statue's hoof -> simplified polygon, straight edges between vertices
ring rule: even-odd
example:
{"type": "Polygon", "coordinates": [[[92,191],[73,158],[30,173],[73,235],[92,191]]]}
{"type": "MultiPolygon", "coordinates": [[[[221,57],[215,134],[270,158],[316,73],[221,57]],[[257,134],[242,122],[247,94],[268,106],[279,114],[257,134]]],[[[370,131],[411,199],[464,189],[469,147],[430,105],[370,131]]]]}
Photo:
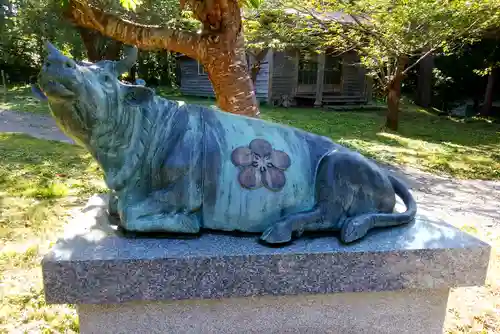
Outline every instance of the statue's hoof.
{"type": "Polygon", "coordinates": [[[183,216],[181,220],[180,221],[181,229],[180,227],[179,231],[173,231],[175,232],[186,233],[190,233],[195,234],[200,232],[200,225],[196,217],[194,216],[183,216]]]}
{"type": "Polygon", "coordinates": [[[344,223],[340,232],[340,237],[342,242],[346,243],[350,243],[354,241],[364,237],[368,232],[371,226],[370,220],[362,217],[355,218],[349,219],[344,223]]]}
{"type": "Polygon", "coordinates": [[[264,231],[260,238],[263,241],[270,244],[277,244],[290,242],[292,237],[292,232],[290,227],[286,224],[281,223],[277,223],[277,224],[270,227],[264,231]]]}

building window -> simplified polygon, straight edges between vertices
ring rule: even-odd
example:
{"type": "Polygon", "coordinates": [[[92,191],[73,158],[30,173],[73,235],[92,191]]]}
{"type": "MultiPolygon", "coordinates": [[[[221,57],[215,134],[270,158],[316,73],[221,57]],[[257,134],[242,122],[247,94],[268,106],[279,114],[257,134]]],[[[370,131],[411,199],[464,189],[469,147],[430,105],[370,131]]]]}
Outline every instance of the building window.
{"type": "Polygon", "coordinates": [[[335,85],[337,84],[341,84],[342,74],[342,59],[340,56],[336,56],[326,55],[325,61],[324,84],[326,85],[331,84],[335,85]]]}
{"type": "Polygon", "coordinates": [[[207,74],[204,67],[201,63],[197,62],[198,75],[202,76],[207,75],[207,74]]]}
{"type": "Polygon", "coordinates": [[[303,51],[299,53],[299,70],[298,83],[302,85],[315,85],[317,80],[317,54],[313,52],[305,52],[303,51]]]}
{"type": "MultiPolygon", "coordinates": [[[[299,72],[298,83],[302,85],[316,85],[317,77],[318,64],[317,62],[318,54],[313,52],[301,52],[299,60],[299,72]]],[[[341,83],[342,58],[337,56],[326,55],[325,59],[324,80],[324,84],[329,85],[333,84],[333,85],[341,83]]]]}

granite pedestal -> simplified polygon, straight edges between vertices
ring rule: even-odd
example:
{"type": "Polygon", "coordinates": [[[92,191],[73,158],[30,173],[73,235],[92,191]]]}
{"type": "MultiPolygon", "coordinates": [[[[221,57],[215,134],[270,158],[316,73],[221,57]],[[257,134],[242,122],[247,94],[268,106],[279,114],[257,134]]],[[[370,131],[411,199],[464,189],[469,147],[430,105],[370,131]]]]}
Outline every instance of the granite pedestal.
{"type": "Polygon", "coordinates": [[[441,333],[450,287],[482,285],[485,279],[491,247],[481,241],[447,224],[421,216],[411,225],[374,231],[361,241],[350,245],[342,245],[334,235],[304,237],[283,248],[271,248],[258,243],[258,236],[239,236],[205,233],[198,238],[168,238],[124,237],[110,224],[103,198],[97,196],[92,198],[80,217],[70,224],[64,236],[42,260],[46,302],[77,304],[81,333],[385,333],[441,333]]]}

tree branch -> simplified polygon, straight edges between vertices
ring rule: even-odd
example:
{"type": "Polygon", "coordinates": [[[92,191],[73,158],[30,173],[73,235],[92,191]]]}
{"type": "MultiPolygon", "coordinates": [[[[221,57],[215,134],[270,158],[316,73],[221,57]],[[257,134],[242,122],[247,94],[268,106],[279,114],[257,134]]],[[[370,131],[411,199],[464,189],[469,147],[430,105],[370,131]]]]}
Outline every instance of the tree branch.
{"type": "Polygon", "coordinates": [[[374,29],[374,27],[367,28],[356,16],[352,14],[348,14],[356,23],[360,31],[368,35],[372,36],[380,43],[385,47],[387,51],[393,50],[395,46],[389,46],[380,36],[374,29]]]}
{"type": "Polygon", "coordinates": [[[129,45],[135,45],[139,48],[149,50],[167,49],[171,51],[178,52],[195,59],[199,59],[205,45],[204,41],[200,35],[195,33],[179,30],[169,29],[164,27],[140,24],[122,19],[107,13],[80,0],[70,0],[69,8],[66,14],[75,23],[79,26],[96,30],[104,35],[129,45]]]}
{"type": "Polygon", "coordinates": [[[209,43],[224,43],[223,47],[227,49],[232,50],[235,43],[242,29],[242,24],[241,11],[237,0],[184,0],[180,1],[181,9],[188,5],[192,10],[195,18],[200,21],[203,25],[202,37],[209,43]]]}
{"type": "Polygon", "coordinates": [[[218,0],[221,11],[222,25],[222,31],[228,41],[232,44],[236,41],[242,30],[242,20],[241,11],[237,0],[218,0]]]}
{"type": "Polygon", "coordinates": [[[332,56],[336,56],[337,57],[342,55],[351,51],[354,51],[358,48],[355,46],[350,46],[352,47],[348,47],[341,51],[337,53],[338,52],[332,53],[331,54],[332,56]]]}
{"type": "Polygon", "coordinates": [[[436,48],[435,47],[430,49],[426,52],[416,61],[411,65],[406,68],[402,73],[402,75],[406,75],[407,73],[424,59],[436,50],[436,48]]]}

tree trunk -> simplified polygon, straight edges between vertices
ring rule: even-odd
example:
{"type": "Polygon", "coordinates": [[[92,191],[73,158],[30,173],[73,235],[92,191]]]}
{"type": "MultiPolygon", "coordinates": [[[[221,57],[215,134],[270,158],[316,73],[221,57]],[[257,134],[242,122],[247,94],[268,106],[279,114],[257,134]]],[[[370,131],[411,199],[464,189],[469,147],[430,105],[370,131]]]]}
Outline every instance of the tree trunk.
{"type": "Polygon", "coordinates": [[[386,119],[386,127],[397,132],[399,119],[398,120],[399,113],[400,91],[400,86],[401,88],[400,81],[398,84],[395,79],[395,81],[390,83],[388,91],[387,99],[388,111],[386,119]]]}
{"type": "Polygon", "coordinates": [[[120,51],[122,47],[122,43],[114,40],[105,41],[106,37],[95,31],[85,28],[80,27],[79,30],[80,36],[87,51],[87,56],[89,61],[93,62],[97,62],[104,59],[111,60],[118,60],[120,57],[120,51]]]}
{"type": "Polygon", "coordinates": [[[317,71],[316,76],[317,74],[316,83],[316,94],[315,98],[314,107],[321,107],[323,104],[324,79],[325,66],[326,56],[324,52],[322,52],[318,54],[317,59],[317,71]]]}
{"type": "Polygon", "coordinates": [[[492,69],[490,73],[489,74],[485,93],[483,105],[481,113],[486,116],[488,116],[491,114],[493,99],[493,92],[495,77],[495,69],[492,69]]]}
{"type": "Polygon", "coordinates": [[[208,73],[209,79],[211,80],[216,97],[218,105],[222,110],[229,111],[233,113],[250,116],[258,116],[259,112],[252,80],[248,72],[243,36],[240,35],[233,51],[220,52],[220,50],[214,49],[210,50],[207,59],[202,59],[202,63],[205,67],[208,73]]]}
{"type": "Polygon", "coordinates": [[[100,60],[101,60],[100,54],[98,50],[97,42],[96,40],[98,37],[97,33],[86,28],[80,27],[79,30],[80,36],[87,51],[87,57],[90,62],[96,62],[100,60]]]}
{"type": "Polygon", "coordinates": [[[248,51],[246,52],[254,59],[251,59],[250,69],[250,73],[253,85],[254,85],[254,90],[256,90],[256,83],[258,75],[261,69],[261,66],[262,62],[265,58],[268,52],[268,49],[264,49],[256,53],[248,51]]]}
{"type": "Polygon", "coordinates": [[[157,26],[145,25],[123,20],[92,6],[81,0],[70,0],[66,15],[79,26],[96,30],[104,35],[126,44],[133,45],[145,50],[159,50],[164,49],[180,53],[197,60],[205,66],[215,92],[219,107],[223,110],[228,112],[250,116],[259,116],[258,106],[246,61],[240,9],[236,0],[218,0],[208,1],[202,6],[197,6],[195,0],[181,1],[181,8],[186,1],[193,7],[195,17],[203,23],[203,33],[199,34],[157,26]]]}
{"type": "Polygon", "coordinates": [[[431,106],[432,92],[432,88],[434,61],[434,57],[431,53],[421,61],[419,68],[419,74],[417,86],[418,86],[417,101],[417,105],[422,107],[427,108],[431,106]]]}
{"type": "Polygon", "coordinates": [[[123,44],[123,43],[113,40],[111,40],[106,44],[103,59],[110,60],[116,60],[120,59],[120,52],[122,48],[123,44]]]}
{"type": "Polygon", "coordinates": [[[256,61],[256,63],[253,63],[251,66],[250,73],[252,82],[254,87],[254,91],[256,91],[257,83],[257,78],[261,68],[261,64],[260,61],[256,61]]]}
{"type": "Polygon", "coordinates": [[[135,83],[137,70],[137,64],[133,64],[135,65],[131,67],[128,74],[129,78],[132,83],[135,83]]]}
{"type": "Polygon", "coordinates": [[[400,57],[398,61],[393,79],[389,82],[388,87],[388,94],[387,98],[388,110],[386,121],[386,127],[394,131],[397,131],[399,122],[399,107],[401,95],[401,84],[404,76],[403,73],[405,67],[406,67],[408,60],[406,57],[400,57]]]}

